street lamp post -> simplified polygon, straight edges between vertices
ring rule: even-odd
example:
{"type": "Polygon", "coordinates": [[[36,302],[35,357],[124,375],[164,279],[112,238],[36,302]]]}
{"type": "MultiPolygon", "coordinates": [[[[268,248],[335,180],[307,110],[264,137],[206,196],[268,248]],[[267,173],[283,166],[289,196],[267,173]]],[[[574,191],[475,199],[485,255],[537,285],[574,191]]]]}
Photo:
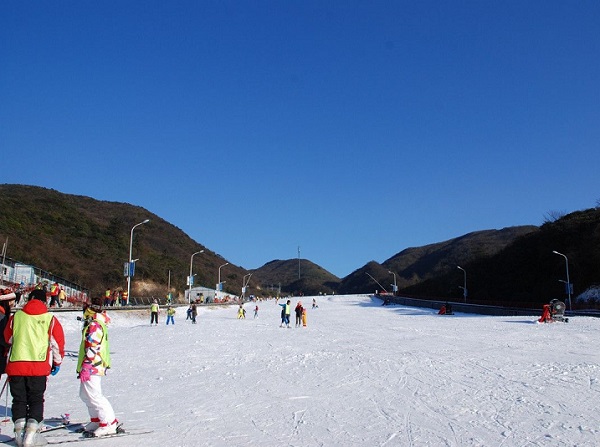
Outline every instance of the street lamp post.
{"type": "Polygon", "coordinates": [[[464,272],[464,284],[462,288],[463,288],[463,295],[464,301],[466,304],[467,298],[467,275],[466,270],[459,266],[456,267],[464,272]]]}
{"type": "Polygon", "coordinates": [[[252,272],[248,274],[244,275],[243,279],[242,294],[242,303],[244,302],[245,294],[246,289],[249,283],[250,277],[252,276],[252,272]],[[248,278],[248,280],[245,279],[248,278]]]}
{"type": "Polygon", "coordinates": [[[126,305],[129,305],[130,296],[131,282],[131,271],[132,257],[132,253],[133,233],[135,228],[139,226],[147,223],[151,220],[145,219],[144,221],[137,224],[133,226],[130,233],[129,256],[128,260],[129,264],[128,264],[127,287],[127,298],[126,305]]]}
{"type": "Polygon", "coordinates": [[[396,274],[394,272],[390,271],[388,271],[389,273],[393,275],[394,279],[393,289],[394,295],[396,295],[398,288],[397,290],[396,274]]]}
{"type": "Polygon", "coordinates": [[[220,290],[221,286],[221,268],[225,266],[229,265],[229,263],[224,263],[226,264],[221,265],[218,270],[218,287],[220,290]]]}
{"type": "Polygon", "coordinates": [[[192,303],[191,302],[191,292],[193,281],[193,259],[196,254],[199,254],[204,252],[204,250],[201,250],[196,252],[191,255],[190,264],[190,271],[188,279],[188,286],[189,284],[188,293],[188,304],[192,303]]]}
{"type": "Polygon", "coordinates": [[[555,251],[551,252],[553,253],[561,256],[565,258],[566,274],[566,279],[567,277],[566,285],[568,297],[569,305],[569,310],[572,310],[571,293],[571,287],[569,275],[568,260],[567,256],[559,252],[555,251]]]}

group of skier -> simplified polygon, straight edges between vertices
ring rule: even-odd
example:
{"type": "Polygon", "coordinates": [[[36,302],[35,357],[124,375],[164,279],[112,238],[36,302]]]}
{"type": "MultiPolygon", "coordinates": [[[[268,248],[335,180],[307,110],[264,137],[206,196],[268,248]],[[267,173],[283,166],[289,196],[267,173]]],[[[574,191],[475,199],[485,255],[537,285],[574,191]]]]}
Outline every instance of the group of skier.
{"type": "MultiPolygon", "coordinates": [[[[152,325],[158,325],[158,319],[160,308],[158,301],[154,299],[150,307],[151,320],[150,323],[152,325]]],[[[175,324],[174,318],[176,314],[176,309],[169,304],[168,303],[166,314],[166,325],[175,324]]],[[[191,303],[187,311],[187,316],[186,320],[191,319],[193,324],[197,323],[196,322],[197,312],[197,308],[195,303],[191,303]]]]}
{"type": "MultiPolygon", "coordinates": [[[[19,447],[30,447],[44,445],[48,442],[40,432],[44,415],[44,396],[49,375],[55,375],[59,372],[64,356],[65,337],[62,326],[57,318],[49,312],[46,303],[46,291],[37,288],[29,294],[27,303],[11,316],[10,303],[18,297],[9,291],[3,291],[0,295],[1,308],[0,323],[2,352],[6,367],[0,371],[8,375],[4,386],[8,383],[12,397],[12,419],[14,423],[15,444],[19,447]]],[[[83,327],[76,370],[80,382],[79,395],[87,407],[90,419],[84,428],[84,437],[99,437],[117,433],[118,423],[111,405],[101,391],[101,379],[110,367],[110,351],[107,326],[110,320],[102,308],[103,302],[102,298],[94,298],[83,308],[83,327]]],[[[0,361],[0,367],[5,366],[0,361]]]]}
{"type": "MultiPolygon", "coordinates": [[[[302,305],[301,301],[298,301],[296,306],[294,310],[296,319],[295,320],[295,327],[307,327],[307,320],[306,309],[302,305]]],[[[286,303],[281,304],[277,304],[282,307],[281,314],[281,322],[280,327],[285,327],[290,328],[291,300],[287,299],[286,303]]],[[[314,307],[314,301],[313,303],[313,309],[314,307]]]]}
{"type": "MultiPolygon", "coordinates": [[[[306,310],[303,306],[301,301],[298,301],[294,310],[295,316],[295,327],[307,327],[307,317],[306,310]]],[[[280,327],[290,327],[291,302],[288,298],[287,302],[278,305],[282,307],[281,316],[281,323],[280,327]]],[[[151,320],[150,325],[158,325],[159,305],[156,299],[150,306],[151,320]]],[[[192,323],[196,323],[197,311],[196,303],[191,303],[187,311],[187,319],[191,319],[192,323]]],[[[174,319],[176,312],[170,304],[167,308],[167,317],[166,324],[169,325],[169,323],[175,324],[174,319]]],[[[237,311],[237,319],[246,319],[246,313],[243,304],[240,304],[237,311]]],[[[258,318],[258,303],[254,308],[254,319],[258,318]]],[[[313,309],[318,308],[315,299],[313,299],[312,306],[313,309]]]]}

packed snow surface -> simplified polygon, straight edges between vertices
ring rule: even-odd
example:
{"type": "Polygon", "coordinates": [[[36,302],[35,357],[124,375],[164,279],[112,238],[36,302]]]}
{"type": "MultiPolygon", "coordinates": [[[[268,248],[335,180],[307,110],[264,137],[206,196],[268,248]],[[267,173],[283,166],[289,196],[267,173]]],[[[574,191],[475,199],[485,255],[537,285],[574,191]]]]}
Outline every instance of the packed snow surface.
{"type": "MultiPolygon", "coordinates": [[[[201,308],[196,326],[186,319],[186,307],[177,308],[176,325],[165,326],[166,316],[162,308],[159,326],[149,326],[149,312],[111,312],[110,340],[113,366],[102,386],[125,428],[153,428],[152,434],[93,441],[95,446],[186,446],[299,446],[600,446],[600,318],[574,317],[567,323],[537,324],[537,317],[499,317],[466,315],[439,316],[433,310],[398,306],[381,306],[381,301],[365,296],[316,297],[319,308],[312,309],[312,298],[301,298],[309,318],[307,327],[280,328],[280,308],[274,300],[259,302],[258,319],[253,318],[254,303],[246,303],[247,319],[237,320],[237,306],[201,308]]],[[[50,378],[46,395],[46,418],[70,412],[72,420],[87,419],[87,411],[78,396],[79,385],[75,372],[76,357],[67,356],[58,375],[50,378]]],[[[67,351],[77,353],[81,327],[74,313],[58,313],[67,336],[67,351]]],[[[1,427],[4,436],[10,428],[7,423],[1,427]]]]}

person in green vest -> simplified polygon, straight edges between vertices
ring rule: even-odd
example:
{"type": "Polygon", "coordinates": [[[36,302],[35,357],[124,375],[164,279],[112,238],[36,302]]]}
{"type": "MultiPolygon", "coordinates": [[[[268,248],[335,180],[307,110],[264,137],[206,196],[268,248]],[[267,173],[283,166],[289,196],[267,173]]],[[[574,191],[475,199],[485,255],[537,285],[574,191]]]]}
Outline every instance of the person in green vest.
{"type": "Polygon", "coordinates": [[[80,397],[87,406],[91,421],[84,427],[84,437],[99,437],[117,433],[118,423],[113,409],[107,398],[102,393],[101,380],[111,366],[109,338],[107,325],[111,321],[106,312],[102,311],[102,298],[92,298],[91,303],[84,310],[84,323],[82,333],[82,338],[79,351],[77,371],[80,382],[80,397]]]}
{"type": "Polygon", "coordinates": [[[156,326],[157,324],[158,326],[159,305],[156,299],[154,299],[153,302],[150,307],[151,313],[151,326],[154,322],[156,326]]]}
{"type": "Polygon", "coordinates": [[[48,376],[57,374],[64,357],[64,331],[58,319],[48,312],[46,304],[46,291],[42,289],[35,289],[31,293],[25,306],[10,317],[3,334],[6,342],[11,345],[6,368],[12,397],[12,417],[14,424],[15,442],[18,447],[27,447],[43,445],[47,442],[38,430],[43,419],[44,399],[48,376]]]}

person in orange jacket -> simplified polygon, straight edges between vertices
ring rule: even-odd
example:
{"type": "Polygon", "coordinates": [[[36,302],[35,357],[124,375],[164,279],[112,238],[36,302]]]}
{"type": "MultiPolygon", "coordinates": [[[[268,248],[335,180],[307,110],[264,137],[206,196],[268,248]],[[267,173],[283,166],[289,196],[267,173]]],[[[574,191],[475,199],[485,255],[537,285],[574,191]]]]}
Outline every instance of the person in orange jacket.
{"type": "Polygon", "coordinates": [[[43,444],[45,440],[38,430],[43,419],[44,399],[48,376],[57,374],[64,357],[64,331],[58,319],[49,312],[46,303],[46,292],[41,289],[35,289],[29,296],[29,300],[23,308],[10,317],[3,334],[6,342],[11,345],[6,368],[12,398],[12,419],[14,423],[15,439],[17,446],[26,446],[43,444]]]}

